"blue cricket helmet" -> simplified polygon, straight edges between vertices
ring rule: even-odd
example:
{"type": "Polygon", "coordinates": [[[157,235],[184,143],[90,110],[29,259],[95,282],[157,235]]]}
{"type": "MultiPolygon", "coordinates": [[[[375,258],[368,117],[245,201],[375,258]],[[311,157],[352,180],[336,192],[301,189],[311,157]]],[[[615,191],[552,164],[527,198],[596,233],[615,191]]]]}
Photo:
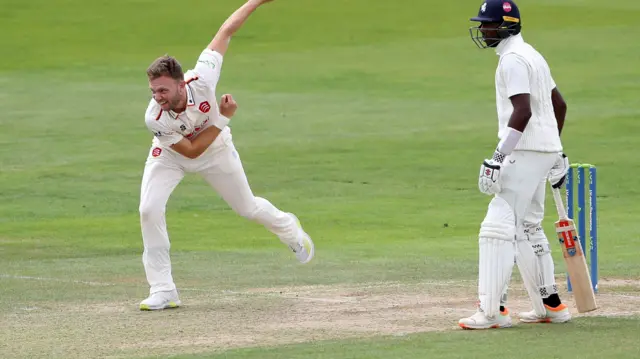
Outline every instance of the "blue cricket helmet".
{"type": "MultiPolygon", "coordinates": [[[[520,33],[521,29],[521,23],[520,12],[517,6],[513,0],[485,0],[481,6],[476,17],[471,18],[470,20],[480,22],[481,26],[472,27],[469,29],[471,37],[475,44],[480,48],[495,47],[503,40],[509,37],[520,33]],[[498,27],[495,29],[496,37],[488,37],[481,29],[482,24],[487,24],[489,23],[498,24],[498,27]]],[[[494,30],[490,28],[487,30],[494,30]]]]}

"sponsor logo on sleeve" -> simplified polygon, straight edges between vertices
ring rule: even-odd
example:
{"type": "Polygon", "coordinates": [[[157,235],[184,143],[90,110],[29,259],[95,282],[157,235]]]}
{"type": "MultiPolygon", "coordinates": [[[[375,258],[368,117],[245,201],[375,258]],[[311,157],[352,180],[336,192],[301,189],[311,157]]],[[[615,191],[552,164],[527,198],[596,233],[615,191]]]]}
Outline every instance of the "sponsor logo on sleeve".
{"type": "Polygon", "coordinates": [[[215,69],[216,65],[213,61],[207,60],[200,60],[197,62],[205,64],[208,67],[212,69],[215,69]]]}

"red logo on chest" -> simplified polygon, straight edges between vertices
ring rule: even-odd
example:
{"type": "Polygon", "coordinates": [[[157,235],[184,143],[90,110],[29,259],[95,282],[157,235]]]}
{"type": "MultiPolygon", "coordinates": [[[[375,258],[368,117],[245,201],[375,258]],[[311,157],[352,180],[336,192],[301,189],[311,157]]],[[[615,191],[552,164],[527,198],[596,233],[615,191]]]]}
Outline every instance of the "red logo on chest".
{"type": "Polygon", "coordinates": [[[161,155],[162,149],[158,147],[157,147],[153,149],[152,154],[153,157],[157,157],[161,155]]]}
{"type": "Polygon", "coordinates": [[[209,112],[211,108],[210,104],[206,101],[200,103],[199,108],[200,111],[204,113],[205,113],[209,112]]]}

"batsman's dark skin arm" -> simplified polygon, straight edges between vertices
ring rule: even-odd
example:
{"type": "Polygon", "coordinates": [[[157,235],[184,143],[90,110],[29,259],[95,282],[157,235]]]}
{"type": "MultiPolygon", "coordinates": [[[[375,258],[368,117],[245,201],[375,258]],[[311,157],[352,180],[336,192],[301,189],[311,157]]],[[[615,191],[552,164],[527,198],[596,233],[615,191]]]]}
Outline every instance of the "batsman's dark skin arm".
{"type": "Polygon", "coordinates": [[[508,126],[520,132],[524,132],[525,129],[532,115],[530,103],[530,94],[518,94],[511,97],[510,98],[513,107],[513,111],[509,121],[508,126]]]}
{"type": "MultiPolygon", "coordinates": [[[[532,114],[530,104],[530,94],[519,94],[511,97],[510,99],[514,109],[508,124],[508,126],[513,128],[518,131],[523,132],[527,125],[532,114]]],[[[564,125],[567,109],[567,105],[557,87],[552,90],[551,97],[559,132],[561,133],[564,125]]]]}
{"type": "Polygon", "coordinates": [[[559,132],[561,134],[564,125],[567,109],[567,105],[559,91],[557,87],[552,90],[551,95],[552,102],[557,123],[559,132]]]}

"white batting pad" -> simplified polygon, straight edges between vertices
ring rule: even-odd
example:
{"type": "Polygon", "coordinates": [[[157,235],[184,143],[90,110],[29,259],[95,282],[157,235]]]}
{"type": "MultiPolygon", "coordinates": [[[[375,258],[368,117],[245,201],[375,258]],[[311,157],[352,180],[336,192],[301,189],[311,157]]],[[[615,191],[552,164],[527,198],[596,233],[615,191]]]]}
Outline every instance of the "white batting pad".
{"type": "Polygon", "coordinates": [[[500,301],[500,306],[507,306],[508,296],[508,291],[509,285],[507,284],[504,289],[500,301]]]}
{"type": "Polygon", "coordinates": [[[487,238],[481,237],[479,240],[479,293],[480,307],[484,312],[486,316],[492,318],[498,314],[502,296],[511,276],[514,263],[515,250],[513,242],[492,238],[487,238]]]}
{"type": "Polygon", "coordinates": [[[529,240],[538,258],[538,264],[540,272],[541,283],[539,287],[540,295],[544,298],[548,298],[549,296],[558,292],[555,279],[554,266],[554,262],[551,253],[550,245],[542,227],[536,227],[524,232],[529,235],[529,240]]]}
{"type": "Polygon", "coordinates": [[[517,251],[516,252],[516,261],[526,289],[532,302],[534,311],[538,316],[542,317],[546,315],[546,311],[542,299],[539,288],[542,282],[538,262],[538,257],[535,253],[531,243],[523,238],[519,238],[516,242],[517,251]]]}
{"type": "Polygon", "coordinates": [[[478,284],[480,307],[487,317],[493,317],[498,314],[501,300],[509,282],[514,264],[515,252],[515,217],[511,208],[507,202],[501,198],[495,197],[489,205],[488,212],[481,226],[479,240],[479,284],[478,284]]]}

